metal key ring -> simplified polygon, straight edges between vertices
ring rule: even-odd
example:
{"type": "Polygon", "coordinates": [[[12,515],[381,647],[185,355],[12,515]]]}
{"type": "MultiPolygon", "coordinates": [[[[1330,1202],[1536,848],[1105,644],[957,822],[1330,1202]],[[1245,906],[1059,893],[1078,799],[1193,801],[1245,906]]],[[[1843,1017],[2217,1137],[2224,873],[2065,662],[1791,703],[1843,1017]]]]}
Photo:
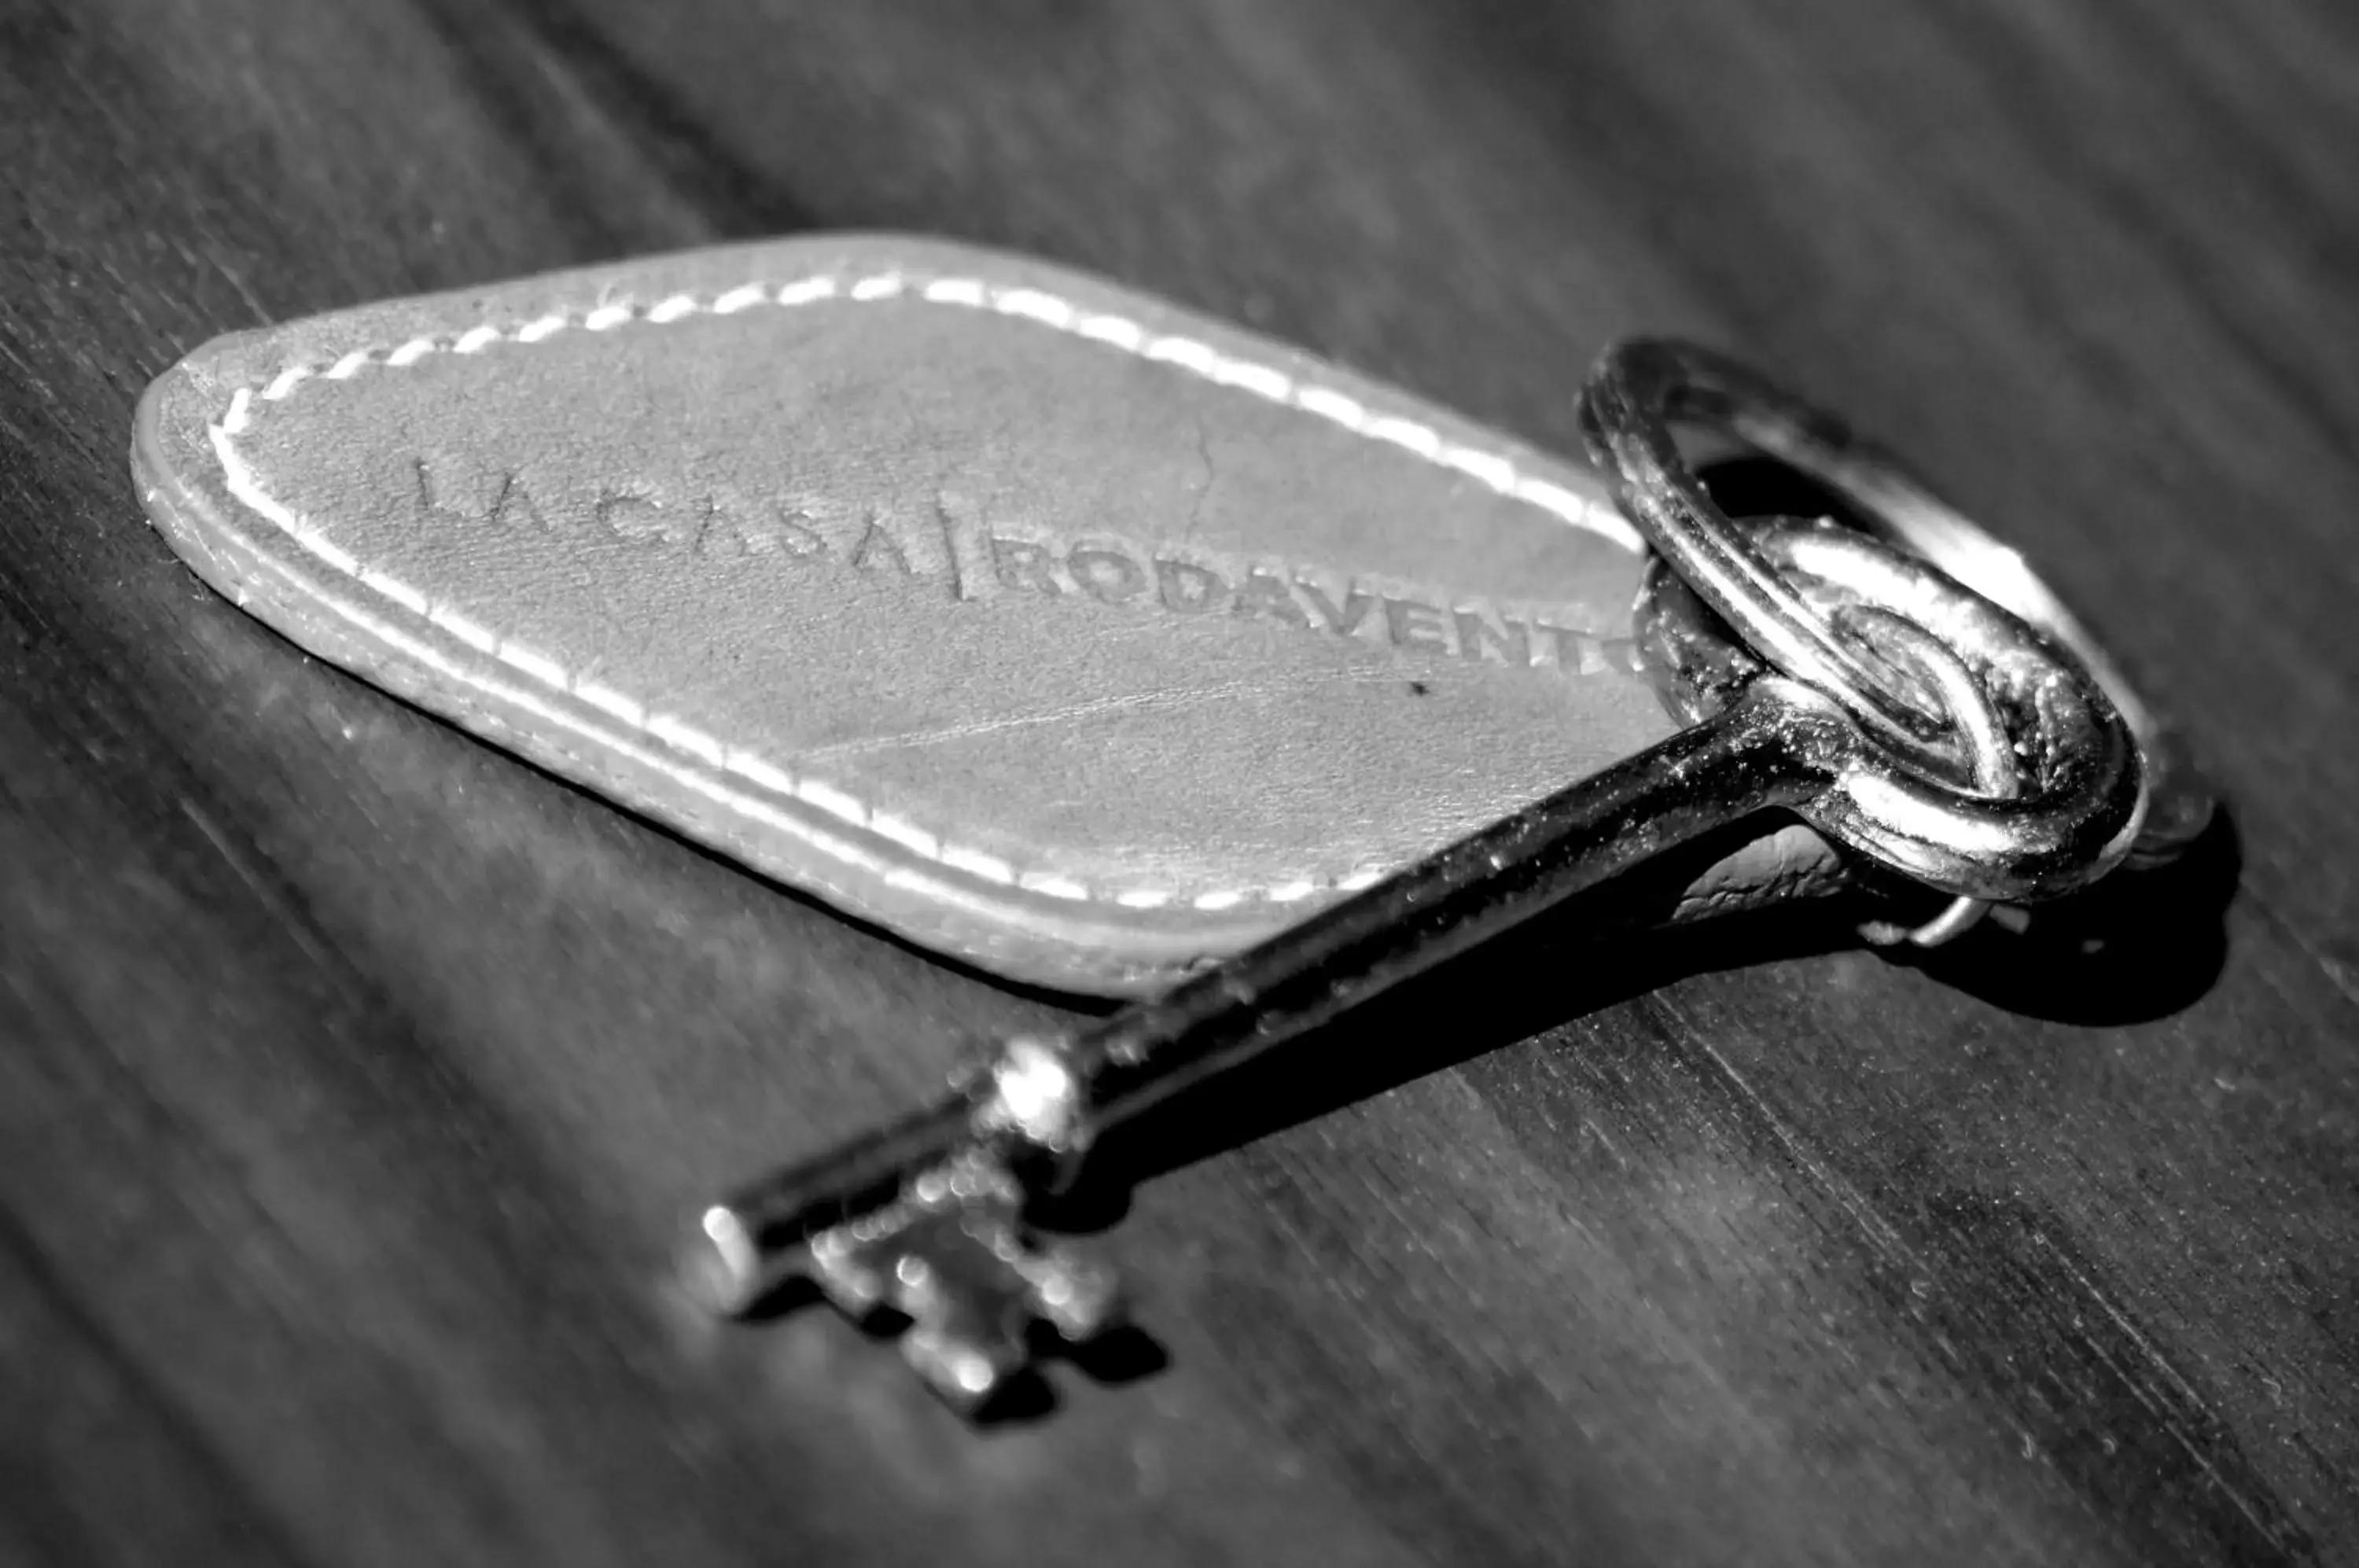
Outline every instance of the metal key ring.
{"type": "Polygon", "coordinates": [[[1611,346],[1592,372],[1582,399],[1581,419],[1594,458],[1615,478],[1623,509],[1723,616],[1776,666],[1832,693],[1882,738],[1905,746],[1924,736],[1924,713],[1896,694],[1889,669],[1876,669],[1809,610],[1719,510],[1671,439],[1670,425],[1686,420],[1718,429],[1828,485],[1850,501],[1877,533],[1923,556],[1961,583],[2014,613],[2076,656],[2126,723],[2143,763],[2139,830],[2127,857],[2133,864],[2161,864],[2176,857],[2208,825],[2216,802],[2170,728],[2139,695],[2096,639],[2015,551],[1940,498],[1891,452],[1854,434],[1840,417],[1810,404],[1733,359],[1694,344],[1665,339],[1634,339],[1611,346]]]}
{"type": "MultiPolygon", "coordinates": [[[[1970,784],[1983,795],[2005,798],[2016,794],[2019,787],[2020,765],[1996,710],[1966,660],[1916,624],[1888,611],[1863,604],[1849,610],[1855,622],[1864,616],[1870,637],[1901,659],[1928,684],[1949,712],[1970,753],[1970,784]]],[[[1905,942],[1922,949],[1941,946],[1979,924],[1993,907],[1989,900],[1958,894],[1936,917],[1911,926],[1875,919],[1861,922],[1859,933],[1873,945],[1891,946],[1905,942]]]]}
{"type": "MultiPolygon", "coordinates": [[[[1912,551],[1826,520],[1752,519],[1729,530],[1791,595],[1798,613],[1828,626],[1845,617],[1860,626],[1861,646],[1906,668],[1905,648],[1879,648],[1875,629],[1890,616],[1919,629],[1973,674],[1982,702],[2003,719],[2018,767],[2004,798],[1970,728],[1953,722],[1956,697],[1930,696],[1956,746],[1944,765],[1940,752],[1901,750],[1880,740],[1830,691],[1784,677],[1843,717],[1844,741],[1830,752],[1832,784],[1803,813],[1821,832],[1919,881],[1949,893],[2012,902],[2054,896],[2093,881],[2122,860],[2136,827],[2141,770],[2126,725],[2078,662],[2012,613],[1960,584],[1912,551]]],[[[1774,663],[1735,637],[1666,557],[1651,563],[1639,603],[1638,631],[1650,665],[1662,675],[1672,707],[1691,721],[1701,720],[1774,671],[1774,663]]]]}

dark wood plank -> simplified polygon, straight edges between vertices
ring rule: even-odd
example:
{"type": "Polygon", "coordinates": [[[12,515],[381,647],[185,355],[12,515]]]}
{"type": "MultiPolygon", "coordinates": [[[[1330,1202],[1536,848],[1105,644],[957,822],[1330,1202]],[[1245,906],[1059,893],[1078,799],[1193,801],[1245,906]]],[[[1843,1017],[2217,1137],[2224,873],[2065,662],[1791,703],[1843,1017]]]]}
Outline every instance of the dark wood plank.
{"type": "Polygon", "coordinates": [[[19,4],[0,23],[0,1539],[30,1561],[994,1561],[2311,1563],[2359,1555],[2359,1109],[2354,709],[2359,277],[2359,30],[2335,5],[1547,5],[1535,3],[918,6],[576,0],[19,4]],[[1138,1279],[1160,1356],[1055,1373],[1056,1410],[976,1434],[931,1407],[886,1350],[822,1314],[717,1333],[672,1299],[665,1260],[680,1214],[717,1181],[908,1104],[977,1031],[1056,1012],[838,920],[306,659],[198,587],[141,522],[122,452],[143,382],[210,333],[261,320],[630,252],[815,225],[909,227],[1040,251],[1252,322],[1559,446],[1586,356],[1623,330],[1699,332],[1843,402],[2024,544],[2183,717],[2234,810],[2184,872],[2079,918],[2103,949],[1982,936],[1914,967],[1789,922],[1603,953],[1560,920],[1151,1127],[1130,1154],[1140,1184],[1109,1245],[1138,1279]]]}

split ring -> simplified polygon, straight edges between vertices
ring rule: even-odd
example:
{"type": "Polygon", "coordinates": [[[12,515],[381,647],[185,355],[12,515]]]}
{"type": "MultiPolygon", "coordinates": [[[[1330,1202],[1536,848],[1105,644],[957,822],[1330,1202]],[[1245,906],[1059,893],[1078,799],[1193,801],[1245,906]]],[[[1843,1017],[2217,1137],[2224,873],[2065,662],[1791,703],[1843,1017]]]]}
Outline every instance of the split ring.
{"type": "Polygon", "coordinates": [[[1877,737],[1906,749],[1926,741],[1928,715],[1897,692],[1889,668],[1879,668],[1813,615],[1721,512],[1672,441],[1671,425],[1690,421],[1719,430],[1826,485],[1852,502],[1873,530],[1924,557],[1958,582],[2031,624],[2077,658],[2127,725],[2142,764],[2137,832],[2127,855],[2132,864],[2161,864],[2178,856],[2207,826],[2216,803],[2171,729],[2139,695],[2100,644],[2016,552],[1944,502],[1890,452],[1853,433],[1845,422],[1723,354],[1673,340],[1635,339],[1610,347],[1593,371],[1583,392],[1580,417],[1594,459],[1614,477],[1622,508],[1701,594],[1769,663],[1833,696],[1877,737]]]}
{"type": "MultiPolygon", "coordinates": [[[[1729,531],[1791,597],[1798,613],[1827,629],[1847,619],[1857,627],[1858,647],[1896,675],[1895,702],[1936,715],[1951,746],[1888,745],[1854,718],[1856,743],[1841,760],[1832,785],[1802,811],[1823,833],[1925,884],[1951,894],[2007,902],[2055,896],[2096,879],[2122,860],[2135,829],[2140,774],[2135,747],[2123,721],[2077,662],[2018,618],[1896,544],[1827,521],[1756,518],[1729,531]],[[2011,752],[2013,768],[1994,755],[1992,735],[1977,720],[1985,708],[2011,752]],[[1952,660],[1971,677],[1973,691],[1945,691],[1944,671],[1952,660]],[[1910,657],[1919,634],[1944,651],[1938,664],[1910,657]],[[1917,629],[1903,638],[1886,635],[1887,616],[1917,629]]],[[[1737,638],[1665,556],[1649,565],[1637,625],[1649,663],[1668,681],[1672,706],[1692,722],[1707,718],[1774,666],[1737,638]]],[[[1840,698],[1798,681],[1840,709],[1840,698]]]]}

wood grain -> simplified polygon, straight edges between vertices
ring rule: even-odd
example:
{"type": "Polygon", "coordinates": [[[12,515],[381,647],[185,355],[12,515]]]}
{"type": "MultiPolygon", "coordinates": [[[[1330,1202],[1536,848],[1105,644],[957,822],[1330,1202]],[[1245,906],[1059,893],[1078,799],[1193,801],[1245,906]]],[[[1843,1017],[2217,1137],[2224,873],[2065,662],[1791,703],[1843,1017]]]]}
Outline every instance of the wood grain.
{"type": "Polygon", "coordinates": [[[832,5],[814,0],[22,0],[0,8],[0,1545],[26,1562],[556,1563],[2330,1563],[2359,1556],[2359,882],[2354,714],[2359,308],[2359,25],[2330,0],[2201,8],[2149,0],[1544,5],[1529,0],[832,5]],[[1603,954],[1559,921],[1148,1128],[1110,1247],[1137,1279],[1152,1352],[1053,1372],[1054,1408],[976,1433],[932,1406],[886,1348],[821,1312],[717,1333],[673,1300],[666,1264],[681,1214],[718,1182],[908,1105],[978,1032],[1057,1014],[786,896],[303,657],[199,587],[142,522],[124,463],[132,403],[145,381],[210,334],[260,321],[633,252],[810,227],[905,227],[1038,251],[1255,324],[1556,446],[1571,443],[1570,393],[1597,344],[1639,327],[1704,335],[1843,404],[2021,543],[2180,715],[2233,811],[2191,866],[2020,944],[1992,931],[1914,967],[1787,923],[1603,954]]]}

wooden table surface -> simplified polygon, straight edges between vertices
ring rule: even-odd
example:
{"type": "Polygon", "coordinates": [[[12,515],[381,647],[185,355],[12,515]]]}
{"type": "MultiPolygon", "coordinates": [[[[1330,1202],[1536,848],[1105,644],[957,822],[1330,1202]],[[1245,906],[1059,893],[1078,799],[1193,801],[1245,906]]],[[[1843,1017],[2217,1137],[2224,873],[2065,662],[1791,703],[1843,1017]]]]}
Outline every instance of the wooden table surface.
{"type": "Polygon", "coordinates": [[[2354,586],[2359,586],[2359,14],[2331,0],[1540,5],[1527,0],[836,5],[822,0],[5,0],[0,50],[0,1547],[28,1563],[700,1564],[730,1563],[2269,1563],[2359,1560],[2359,851],[2354,586]],[[718,1183],[913,1103],[976,1033],[1060,1011],[844,922],[310,660],[198,585],[144,522],[125,467],[132,404],[147,380],[212,333],[315,310],[644,251],[819,227],[898,227],[1023,248],[1241,320],[1560,448],[1580,370],[1611,334],[1676,330],[1734,348],[1851,409],[2030,553],[2180,717],[2231,812],[2190,864],[2027,944],[1994,931],[1912,965],[1788,921],[1604,957],[1545,930],[1169,1118],[1132,1157],[1140,1180],[1103,1243],[1135,1279],[1146,1339],[1049,1378],[1054,1399],[978,1432],[931,1403],[886,1345],[821,1311],[718,1331],[679,1301],[667,1264],[683,1214],[718,1183]]]}

